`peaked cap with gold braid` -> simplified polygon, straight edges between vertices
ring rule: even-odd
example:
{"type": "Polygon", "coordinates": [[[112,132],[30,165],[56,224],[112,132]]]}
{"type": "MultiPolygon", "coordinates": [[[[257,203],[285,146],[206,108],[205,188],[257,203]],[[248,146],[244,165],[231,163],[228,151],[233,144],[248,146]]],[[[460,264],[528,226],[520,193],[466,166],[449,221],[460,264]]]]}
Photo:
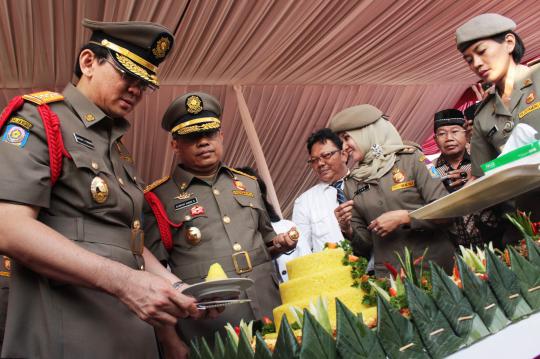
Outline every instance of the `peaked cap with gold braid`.
{"type": "Polygon", "coordinates": [[[162,121],[162,127],[167,131],[175,135],[187,135],[219,130],[221,126],[220,118],[222,113],[221,106],[218,100],[212,96],[201,92],[192,92],[183,95],[172,102],[166,111],[162,121]]]}

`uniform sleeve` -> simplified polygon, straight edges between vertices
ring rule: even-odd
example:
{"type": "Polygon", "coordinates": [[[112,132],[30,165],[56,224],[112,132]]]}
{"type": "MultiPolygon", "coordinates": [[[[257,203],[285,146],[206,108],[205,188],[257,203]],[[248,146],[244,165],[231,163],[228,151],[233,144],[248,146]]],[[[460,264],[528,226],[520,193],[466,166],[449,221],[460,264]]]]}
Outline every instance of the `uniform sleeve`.
{"type": "Polygon", "coordinates": [[[296,225],[300,235],[296,250],[300,256],[306,255],[312,253],[313,247],[311,229],[310,220],[307,207],[301,196],[294,203],[293,211],[292,220],[296,225]]]}
{"type": "Polygon", "coordinates": [[[471,142],[471,174],[476,177],[480,177],[484,175],[484,173],[480,166],[480,165],[489,161],[496,157],[497,155],[492,147],[486,139],[482,134],[480,127],[480,121],[475,121],[473,128],[473,132],[471,142]]]}
{"type": "Polygon", "coordinates": [[[351,244],[355,255],[359,255],[368,259],[371,257],[372,247],[373,245],[371,233],[367,228],[367,223],[363,216],[359,212],[355,206],[353,207],[351,223],[353,231],[352,238],[350,238],[351,244]]]}
{"type": "Polygon", "coordinates": [[[30,104],[24,104],[20,111],[12,115],[0,131],[0,200],[40,207],[49,208],[51,191],[48,147],[42,121],[35,107],[30,104]],[[20,125],[21,121],[25,126],[20,125]]]}
{"type": "Polygon", "coordinates": [[[163,244],[155,216],[151,208],[148,203],[144,200],[143,211],[143,226],[145,237],[145,247],[152,252],[159,261],[163,263],[168,261],[168,253],[163,244]]]}
{"type": "Polygon", "coordinates": [[[261,192],[259,187],[257,183],[255,182],[257,189],[257,198],[262,208],[259,213],[259,218],[258,229],[261,234],[264,243],[267,244],[272,243],[272,239],[276,236],[276,232],[274,231],[267,211],[265,207],[261,196],[261,192]]]}
{"type": "MultiPolygon", "coordinates": [[[[412,165],[414,169],[416,185],[424,201],[424,204],[428,204],[449,194],[439,178],[433,178],[420,156],[420,152],[417,151],[413,154],[407,156],[411,156],[412,165]]],[[[430,221],[413,219],[411,218],[410,228],[413,229],[429,228],[434,229],[440,227],[440,223],[438,224],[430,221]]]]}

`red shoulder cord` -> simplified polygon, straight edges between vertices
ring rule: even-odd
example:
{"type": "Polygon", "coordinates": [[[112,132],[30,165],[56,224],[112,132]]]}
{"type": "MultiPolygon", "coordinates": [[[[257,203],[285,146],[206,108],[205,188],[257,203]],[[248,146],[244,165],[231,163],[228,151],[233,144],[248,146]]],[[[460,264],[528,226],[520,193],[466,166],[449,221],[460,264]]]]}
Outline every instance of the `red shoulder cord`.
{"type": "MultiPolygon", "coordinates": [[[[48,147],[50,160],[51,182],[51,186],[54,186],[60,175],[62,170],[62,162],[63,156],[71,159],[70,155],[65,149],[62,136],[60,129],[60,123],[58,117],[50,108],[46,103],[36,106],[44,125],[48,147]]],[[[13,112],[17,111],[24,103],[24,99],[20,96],[15,96],[8,104],[2,113],[0,120],[0,128],[2,128],[13,112]]]]}
{"type": "Polygon", "coordinates": [[[173,244],[172,240],[172,236],[170,227],[179,228],[183,225],[183,221],[177,224],[170,221],[162,204],[157,195],[150,191],[143,194],[146,200],[150,206],[154,214],[161,237],[163,244],[167,251],[172,250],[173,244]]]}

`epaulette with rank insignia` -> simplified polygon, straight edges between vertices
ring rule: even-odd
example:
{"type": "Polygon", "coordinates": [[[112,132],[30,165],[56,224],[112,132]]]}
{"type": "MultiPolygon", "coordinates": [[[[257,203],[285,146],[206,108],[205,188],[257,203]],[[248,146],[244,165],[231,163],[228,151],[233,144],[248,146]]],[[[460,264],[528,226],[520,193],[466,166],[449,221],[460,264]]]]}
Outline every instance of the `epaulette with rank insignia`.
{"type": "Polygon", "coordinates": [[[58,93],[49,91],[41,91],[43,92],[38,92],[30,94],[24,95],[21,97],[24,99],[35,104],[40,105],[64,100],[64,96],[58,93]]]}
{"type": "Polygon", "coordinates": [[[495,94],[494,93],[490,93],[489,95],[485,97],[482,101],[478,102],[478,104],[475,111],[474,115],[476,116],[480,111],[491,99],[495,94]]]}
{"type": "Polygon", "coordinates": [[[170,178],[170,176],[166,176],[162,178],[155,181],[149,185],[145,187],[144,192],[145,194],[153,190],[165,182],[170,178]]]}
{"type": "Polygon", "coordinates": [[[399,151],[398,153],[403,154],[412,154],[420,150],[417,148],[412,146],[408,146],[399,151]]]}
{"type": "Polygon", "coordinates": [[[226,167],[226,168],[235,173],[237,173],[247,177],[254,180],[258,180],[257,179],[256,177],[245,173],[236,169],[230,167],[226,167]]]}

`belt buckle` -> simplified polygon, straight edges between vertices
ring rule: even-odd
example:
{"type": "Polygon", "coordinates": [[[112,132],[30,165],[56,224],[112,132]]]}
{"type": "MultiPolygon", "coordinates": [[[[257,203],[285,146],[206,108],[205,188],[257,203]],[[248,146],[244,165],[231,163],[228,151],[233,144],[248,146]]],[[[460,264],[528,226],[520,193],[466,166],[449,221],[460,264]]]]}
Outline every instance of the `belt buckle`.
{"type": "Polygon", "coordinates": [[[241,252],[234,253],[232,256],[234,266],[237,274],[242,274],[244,273],[251,272],[253,268],[252,267],[251,260],[248,252],[244,251],[239,251],[241,252]],[[247,267],[241,267],[239,263],[238,262],[237,257],[239,256],[242,255],[245,257],[245,261],[247,265],[247,267]]]}

